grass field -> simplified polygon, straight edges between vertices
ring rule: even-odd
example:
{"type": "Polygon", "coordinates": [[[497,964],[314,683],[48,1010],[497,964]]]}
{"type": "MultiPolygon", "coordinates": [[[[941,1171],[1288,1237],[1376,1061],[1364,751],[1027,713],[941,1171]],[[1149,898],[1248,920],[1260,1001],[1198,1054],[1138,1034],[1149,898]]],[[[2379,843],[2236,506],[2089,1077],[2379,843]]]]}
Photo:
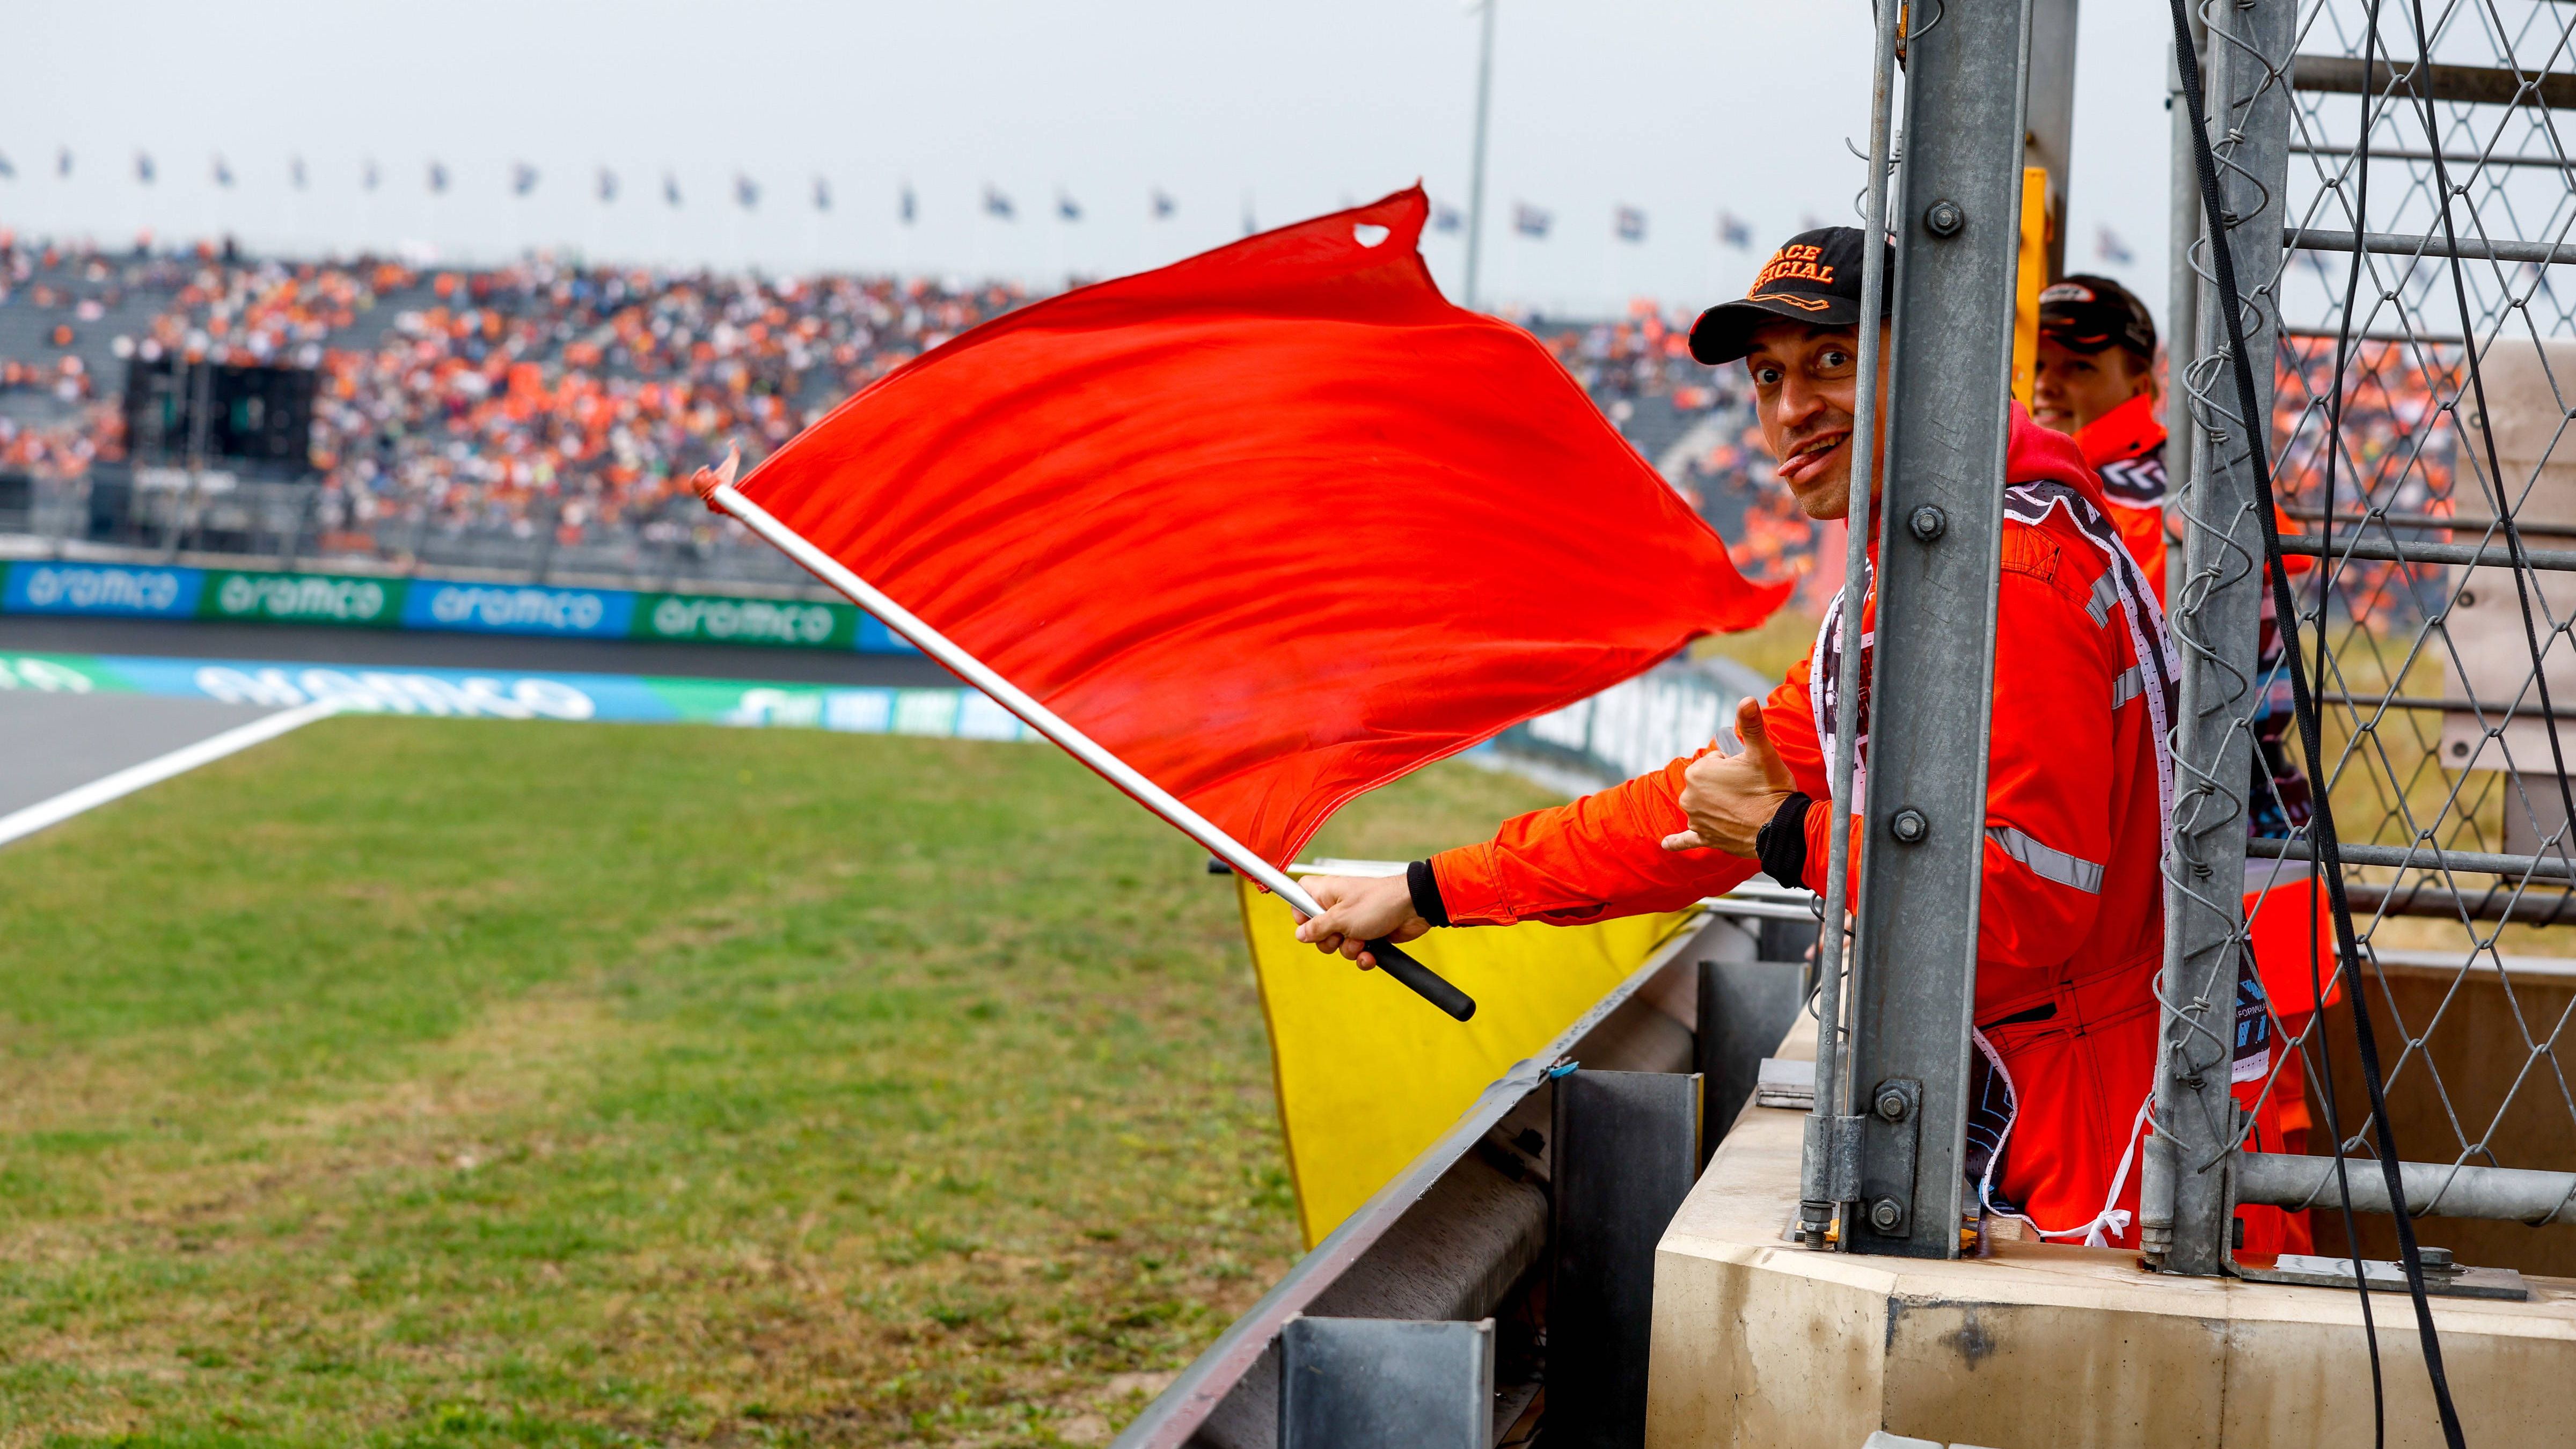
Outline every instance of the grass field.
{"type": "MultiPolygon", "coordinates": [[[[1229,893],[1194,848],[1049,748],[786,732],[350,718],[322,723],[0,851],[0,1445],[1073,1443],[1101,1440],[1286,1267],[1296,1248],[1260,1022],[1229,893]]],[[[1473,835],[1544,798],[1517,782],[1451,764],[1362,802],[1316,848],[1344,855],[1403,855],[1473,835]]]]}

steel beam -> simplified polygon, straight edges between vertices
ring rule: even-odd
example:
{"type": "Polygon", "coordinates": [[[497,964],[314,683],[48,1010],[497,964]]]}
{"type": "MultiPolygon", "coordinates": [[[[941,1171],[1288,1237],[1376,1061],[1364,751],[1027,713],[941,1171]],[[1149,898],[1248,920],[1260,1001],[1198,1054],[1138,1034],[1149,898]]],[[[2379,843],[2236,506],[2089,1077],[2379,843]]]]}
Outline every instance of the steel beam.
{"type": "Polygon", "coordinates": [[[1284,1325],[1280,1340],[1282,1360],[1278,1417],[1278,1449],[1488,1449],[1492,1439],[1495,1384],[1494,1320],[1445,1322],[1298,1317],[1284,1325]]]}
{"type": "Polygon", "coordinates": [[[2376,539],[2340,535],[2329,541],[2314,535],[2285,535],[2282,540],[2282,552],[2287,556],[2321,557],[2336,560],[2387,562],[2434,565],[2512,568],[2519,564],[2537,572],[2576,572],[2576,550],[2523,548],[2518,559],[2508,543],[2460,544],[2396,539],[2384,536],[2376,539]]]}
{"type": "MultiPolygon", "coordinates": [[[[2516,154],[2490,155],[2444,152],[2438,154],[2426,149],[2397,147],[2385,148],[2374,145],[2369,158],[2372,162],[2429,163],[2435,160],[2470,171],[2485,168],[2539,168],[2564,171],[2576,163],[2565,157],[2516,154]]],[[[2354,158],[2358,144],[2324,145],[2306,142],[2292,142],[2289,154],[2349,160],[2354,158]]]]}
{"type": "MultiPolygon", "coordinates": [[[[2372,527],[2445,530],[2455,534],[2483,534],[2501,527],[2499,520],[2477,515],[2452,515],[2384,510],[2374,510],[2367,513],[2339,513],[2331,520],[2339,532],[2372,527]]],[[[2517,531],[2527,536],[2576,537],[2576,524],[2546,521],[2526,521],[2515,519],[2517,531]]],[[[2304,523],[2318,523],[2327,521],[2322,511],[2310,506],[2284,508],[2291,519],[2304,523]]]]}
{"type": "Polygon", "coordinates": [[[1941,22],[1908,42],[1903,209],[1890,219],[1900,252],[1888,405],[1889,459],[1879,516],[1878,595],[1870,697],[1877,701],[1860,822],[1864,860],[1851,995],[1850,1087],[1854,1101],[1875,1101],[1890,1082],[1919,1083],[1919,1107],[1901,1122],[1864,1118],[1859,1179],[1897,1211],[1848,1213],[1841,1243],[1851,1251],[1941,1258],[1958,1254],[1967,1073],[1981,874],[2001,512],[2015,294],[2028,16],[2024,6],[1951,4],[1941,22]],[[1887,530],[1885,518],[1912,518],[1930,508],[1940,528],[1887,530]]]}
{"type": "Polygon", "coordinates": [[[1697,1160],[1702,1167],[1756,1090],[1761,1061],[1772,1054],[1795,1023],[1806,998],[1804,964],[1785,960],[1733,961],[1703,960],[1699,963],[1695,1065],[1703,1081],[1701,1148],[1697,1160]]]}
{"type": "Polygon", "coordinates": [[[2459,891],[2420,879],[2411,883],[2391,885],[2347,881],[2345,894],[2356,920],[2366,922],[2373,916],[2485,921],[2507,921],[2529,926],[2576,924],[2576,895],[2562,886],[2522,889],[2497,884],[2482,892],[2459,891]]]}
{"type": "MultiPolygon", "coordinates": [[[[2408,1215],[2516,1221],[2532,1225],[2576,1223],[2576,1173],[2408,1162],[2399,1164],[2408,1215]]],[[[2242,1202],[2297,1209],[2339,1206],[2341,1199],[2332,1157],[2248,1152],[2237,1155],[2238,1196],[2242,1202]]],[[[2385,1214],[2392,1211],[2382,1164],[2372,1159],[2345,1159],[2353,1210],[2385,1214]]]]}
{"type": "Polygon", "coordinates": [[[1552,1233],[1555,1255],[1548,1302],[1547,1443],[1567,1449],[1635,1449],[1644,1438],[1656,1246],[1698,1174],[1702,1085],[1697,1074],[1579,1071],[1557,1081],[1553,1106],[1552,1233]]]}
{"type": "Polygon", "coordinates": [[[2027,67],[2025,133],[2026,164],[2043,167],[2048,175],[2048,281],[2064,276],[2079,0],[2029,0],[2029,59],[2027,67]]]}
{"type": "MultiPolygon", "coordinates": [[[[2436,64],[2429,67],[2432,94],[2443,102],[2535,106],[2558,110],[2576,109],[2576,74],[2540,70],[2521,72],[2505,68],[2436,64]]],[[[2290,63],[2292,87],[2303,92],[2375,96],[2420,94],[2417,65],[2409,61],[2365,61],[2359,56],[2297,55],[2290,63]]]]}
{"type": "MultiPolygon", "coordinates": [[[[2552,265],[2576,265],[2576,245],[2506,239],[2492,240],[2462,236],[2454,244],[2432,235],[2367,232],[2361,237],[2364,253],[2421,259],[2452,258],[2552,265]]],[[[2290,228],[2283,232],[2283,246],[2293,250],[2349,253],[2354,250],[2352,232],[2313,228],[2290,228]]]]}
{"type": "MultiPolygon", "coordinates": [[[[2262,571],[2253,448],[2271,449],[2270,409],[2280,320],[2276,292],[2293,97],[2278,70],[2290,62],[2296,23],[2295,0],[2243,0],[2212,9],[2203,80],[2211,140],[2219,161],[2223,232],[2245,300],[2219,297],[2204,256],[2195,355],[2176,375],[2200,432],[2192,472],[2176,503],[2186,528],[2182,567],[2172,581],[2172,622],[2181,672],[2174,752],[2175,814],[2166,859],[2166,952],[2160,981],[2162,1045],[2157,1082],[2156,1133],[2141,1211],[2142,1245],[2169,1270],[2206,1275],[2223,1271],[2232,1210],[2223,1164],[2236,1119],[2230,1095],[2247,803],[2262,571]],[[2238,307],[2260,394],[2252,418],[2238,416],[2221,305],[2238,307]]],[[[2198,193],[2196,157],[2186,144],[2171,159],[2198,193]]]]}
{"type": "MultiPolygon", "coordinates": [[[[2374,866],[2431,871],[2489,874],[2512,878],[2563,882],[2576,878],[2576,870],[2565,857],[2467,851],[2444,848],[2427,841],[2408,846],[2339,844],[2337,852],[2344,866],[2374,866]]],[[[2308,840],[2258,839],[2247,844],[2248,852],[2258,857],[2304,861],[2313,858],[2308,840]]]]}

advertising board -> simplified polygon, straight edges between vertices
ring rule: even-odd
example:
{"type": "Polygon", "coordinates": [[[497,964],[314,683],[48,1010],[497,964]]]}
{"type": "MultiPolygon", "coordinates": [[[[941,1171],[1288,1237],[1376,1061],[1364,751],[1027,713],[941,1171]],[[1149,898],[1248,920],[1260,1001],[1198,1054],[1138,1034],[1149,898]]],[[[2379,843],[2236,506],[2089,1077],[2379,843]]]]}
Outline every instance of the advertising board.
{"type": "Polygon", "coordinates": [[[566,637],[621,638],[630,634],[637,595],[621,590],[473,583],[414,579],[401,609],[401,625],[407,629],[566,637]]]}
{"type": "Polygon", "coordinates": [[[847,603],[406,577],[87,562],[20,562],[8,564],[0,588],[0,613],[150,617],[560,637],[609,638],[894,653],[919,652],[873,617],[847,603]]]}
{"type": "Polygon", "coordinates": [[[862,613],[852,606],[808,601],[751,599],[711,595],[648,593],[637,596],[633,609],[633,636],[640,639],[749,644],[780,647],[850,649],[856,646],[862,613]]]}
{"type": "Polygon", "coordinates": [[[0,652],[0,692],[99,693],[195,698],[284,709],[328,699],[354,712],[433,717],[616,722],[688,722],[747,727],[815,728],[850,733],[896,733],[982,740],[1032,740],[1034,734],[985,695],[961,687],[891,688],[672,678],[561,671],[464,670],[255,660],[16,653],[0,652]]]}
{"type": "Polygon", "coordinates": [[[129,617],[186,618],[196,614],[205,578],[199,569],[182,567],[52,561],[11,563],[0,589],[0,610],[11,613],[129,617]]]}
{"type": "Polygon", "coordinates": [[[226,570],[207,573],[198,610],[203,618],[383,628],[398,627],[406,580],[307,573],[257,572],[226,570]]]}

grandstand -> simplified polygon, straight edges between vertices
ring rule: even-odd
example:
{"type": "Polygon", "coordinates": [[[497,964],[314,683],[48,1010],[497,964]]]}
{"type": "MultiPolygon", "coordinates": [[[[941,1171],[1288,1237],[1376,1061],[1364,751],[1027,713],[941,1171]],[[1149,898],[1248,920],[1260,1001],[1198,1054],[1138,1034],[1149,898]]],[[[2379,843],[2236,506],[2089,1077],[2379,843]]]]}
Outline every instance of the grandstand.
{"type": "MultiPolygon", "coordinates": [[[[0,525],[56,550],[77,544],[165,553],[247,554],[345,569],[438,570],[592,578],[662,587],[805,583],[792,565],[678,494],[675,481],[738,442],[753,463],[852,391],[963,330],[1029,300],[1017,286],[842,275],[776,277],[587,265],[540,254],[499,268],[435,268],[370,257],[331,261],[243,257],[229,245],[119,255],[86,246],[24,243],[0,231],[0,481],[0,525]],[[320,373],[309,470],[245,470],[225,461],[213,487],[129,456],[117,403],[130,364],[164,359],[307,368],[320,373]]],[[[1620,320],[1525,319],[1631,441],[1739,547],[1739,563],[1764,576],[1805,571],[1816,541],[1799,518],[1749,519],[1770,476],[1739,380],[1690,363],[1675,324],[1642,301],[1620,320]]]]}

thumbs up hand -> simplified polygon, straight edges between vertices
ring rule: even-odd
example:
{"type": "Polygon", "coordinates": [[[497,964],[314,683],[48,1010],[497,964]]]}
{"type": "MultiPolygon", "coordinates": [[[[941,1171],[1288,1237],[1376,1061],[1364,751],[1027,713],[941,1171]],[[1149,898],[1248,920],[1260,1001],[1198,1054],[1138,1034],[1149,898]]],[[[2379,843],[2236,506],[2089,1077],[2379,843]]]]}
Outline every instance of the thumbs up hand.
{"type": "Polygon", "coordinates": [[[1691,828],[1666,836],[1661,845],[1670,852],[1713,848],[1738,857],[1754,858],[1756,836],[1794,787],[1794,780],[1767,736],[1758,699],[1748,697],[1739,704],[1735,730],[1745,749],[1732,757],[1714,752],[1703,755],[1689,767],[1679,801],[1691,828]]]}

